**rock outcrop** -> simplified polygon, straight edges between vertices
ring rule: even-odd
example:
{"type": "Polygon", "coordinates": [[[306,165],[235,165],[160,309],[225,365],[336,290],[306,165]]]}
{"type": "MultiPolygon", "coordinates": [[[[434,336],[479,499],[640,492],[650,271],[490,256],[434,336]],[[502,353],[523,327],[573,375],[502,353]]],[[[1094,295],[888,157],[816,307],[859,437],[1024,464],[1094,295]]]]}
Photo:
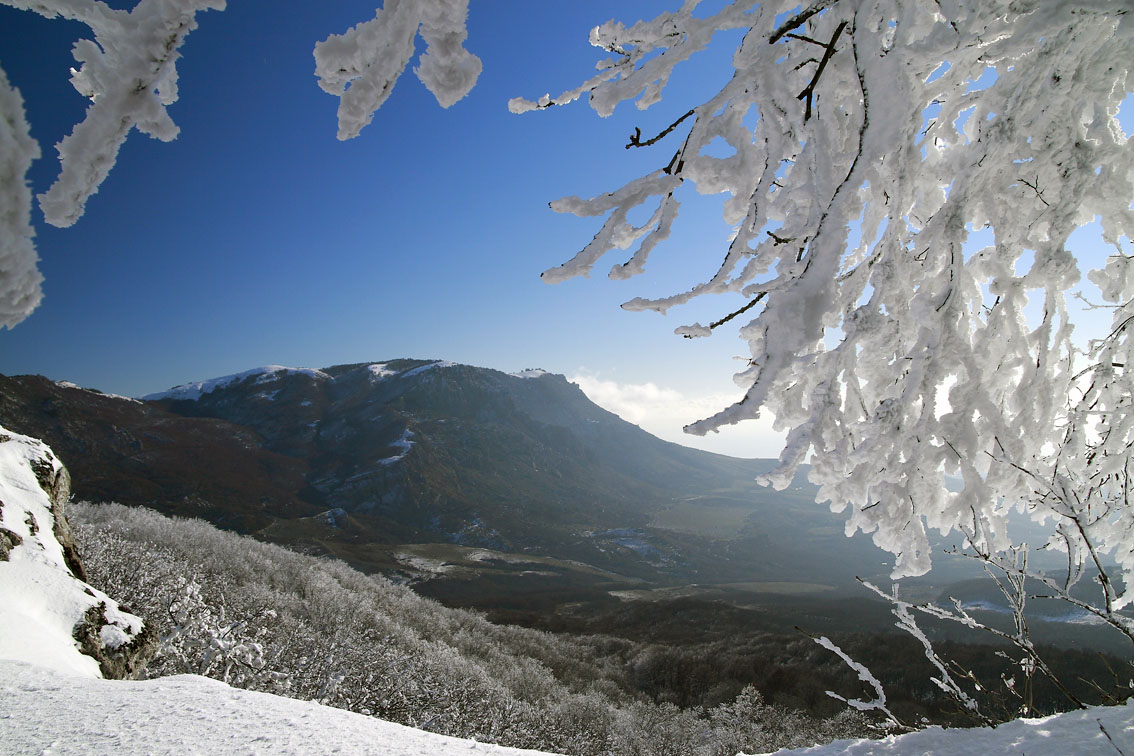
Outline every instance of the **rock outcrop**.
{"type": "Polygon", "coordinates": [[[114,600],[87,584],[79,553],[63,510],[70,494],[70,480],[66,469],[46,444],[35,439],[0,429],[0,658],[20,660],[86,676],[114,678],[133,678],[156,649],[155,633],[139,618],[123,610],[114,600]]]}

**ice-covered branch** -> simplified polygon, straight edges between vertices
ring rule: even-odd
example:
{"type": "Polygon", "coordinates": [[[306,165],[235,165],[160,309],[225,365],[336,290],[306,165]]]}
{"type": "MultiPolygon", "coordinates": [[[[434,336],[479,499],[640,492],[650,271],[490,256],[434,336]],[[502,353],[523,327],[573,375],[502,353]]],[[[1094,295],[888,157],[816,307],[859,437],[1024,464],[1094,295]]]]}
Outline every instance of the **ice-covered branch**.
{"type": "MultiPolygon", "coordinates": [[[[1134,449],[1128,327],[1134,293],[1130,256],[1120,251],[1089,277],[1115,307],[1112,338],[1076,330],[1065,301],[1084,273],[1068,241],[1074,229],[1098,216],[1108,244],[1134,234],[1134,158],[1116,115],[1134,84],[1130,71],[1134,28],[1127,12],[1110,2],[898,1],[736,2],[698,19],[698,0],[688,0],[680,10],[627,28],[611,22],[593,32],[592,42],[617,56],[599,64],[599,75],[549,105],[586,94],[602,116],[626,100],[645,108],[660,100],[671,73],[722,29],[746,29],[732,59],[734,74],[725,86],[688,109],[697,116],[675,160],[680,171],[655,171],[605,195],[553,203],[554,210],[605,217],[603,228],[573,261],[544,275],[553,281],[586,274],[610,250],[639,246],[611,276],[642,272],[648,252],[669,235],[685,190],[724,195],[723,217],[735,232],[714,277],[668,297],[630,300],[624,308],[664,310],[705,294],[742,293],[751,299],[739,333],[750,349],[749,367],[735,378],[746,391],[743,401],[688,429],[697,434],[769,412],[791,433],[773,482],[784,486],[807,458],[822,499],[848,515],[848,531],[863,530],[897,556],[894,577],[924,573],[929,567],[929,530],[949,532],[977,517],[988,549],[1007,547],[1006,513],[1024,507],[1037,518],[1056,514],[1065,497],[1040,492],[1020,471],[992,460],[1010,459],[1050,481],[1081,467],[1068,480],[1095,498],[1115,489],[1113,469],[1134,449]],[[625,215],[647,201],[659,208],[649,223],[632,227],[625,215]],[[970,234],[985,228],[993,241],[977,249],[970,234]],[[722,139],[733,152],[726,158],[708,147],[722,139]],[[1094,365],[1091,381],[1075,377],[1086,364],[1094,365]],[[945,485],[949,475],[964,481],[959,492],[945,485]]],[[[1084,521],[1090,542],[1122,564],[1123,577],[1134,579],[1134,531],[1121,514],[1084,521]]],[[[682,336],[706,335],[713,329],[697,325],[677,329],[682,336]]]]}
{"type": "MultiPolygon", "coordinates": [[[[178,99],[176,66],[185,37],[196,28],[197,11],[225,9],[226,0],[138,0],[132,11],[114,9],[100,0],[0,0],[2,5],[87,24],[95,38],[79,40],[72,50],[79,69],[72,69],[72,85],[91,102],[83,120],[57,146],[61,167],[57,180],[38,200],[47,222],[58,227],[70,227],[82,216],[88,199],[96,193],[114,165],[120,148],[134,128],[164,142],[176,138],[178,129],[165,108],[178,99]]],[[[468,93],[480,75],[481,61],[465,49],[468,0],[388,0],[374,18],[317,45],[315,52],[320,87],[341,97],[339,113],[339,139],[354,137],[372,118],[411,59],[419,32],[427,46],[415,72],[443,107],[448,107],[468,93]]],[[[42,296],[30,220],[30,203],[26,177],[31,161],[39,157],[39,147],[30,139],[21,99],[0,71],[0,176],[6,196],[0,220],[0,327],[16,325],[37,306],[42,296]]]]}
{"type": "Polygon", "coordinates": [[[864,586],[891,604],[891,612],[897,619],[895,625],[915,639],[922,647],[926,658],[937,670],[939,677],[931,678],[932,682],[964,710],[987,726],[995,723],[980,712],[980,708],[977,702],[953,677],[948,670],[946,662],[940,658],[929,639],[918,625],[911,611],[913,605],[899,599],[896,585],[892,594],[887,594],[875,585],[859,579],[864,586]]]}
{"type": "Polygon", "coordinates": [[[132,11],[115,10],[97,0],[64,0],[50,1],[0,0],[10,6],[38,12],[48,17],[60,17],[82,21],[95,33],[95,40],[79,40],[72,51],[80,67],[71,73],[74,88],[91,101],[84,120],[56,146],[62,166],[58,179],[39,200],[47,222],[59,227],[72,226],[83,213],[87,200],[96,193],[116,161],[118,152],[133,127],[164,142],[176,138],[178,130],[165,108],[178,98],[176,65],[184,38],[197,26],[195,17],[198,10],[224,10],[226,0],[140,0],[132,11]]]}
{"type": "Polygon", "coordinates": [[[873,675],[868,668],[853,659],[837,645],[825,636],[811,638],[820,646],[836,654],[853,670],[857,673],[858,679],[872,688],[875,696],[873,700],[867,701],[860,699],[848,699],[832,691],[826,691],[828,696],[844,702],[849,706],[860,711],[880,711],[886,719],[887,726],[901,730],[908,730],[913,729],[901,721],[889,710],[885,693],[881,684],[873,675]]]}
{"type": "Polygon", "coordinates": [[[25,117],[23,100],[18,90],[10,86],[5,72],[0,68],[0,327],[12,327],[25,319],[42,300],[42,277],[37,267],[38,258],[33,242],[34,232],[30,224],[31,206],[31,192],[25,177],[32,163],[40,154],[39,145],[30,137],[30,127],[25,117]]]}
{"type": "Polygon", "coordinates": [[[340,97],[338,138],[344,140],[357,136],[387,99],[414,53],[414,41],[419,32],[428,46],[414,72],[434,95],[441,106],[447,108],[463,98],[474,86],[482,68],[480,58],[466,51],[468,0],[386,0],[373,19],[359,24],[342,34],[333,34],[315,46],[316,73],[322,90],[340,97]]]}

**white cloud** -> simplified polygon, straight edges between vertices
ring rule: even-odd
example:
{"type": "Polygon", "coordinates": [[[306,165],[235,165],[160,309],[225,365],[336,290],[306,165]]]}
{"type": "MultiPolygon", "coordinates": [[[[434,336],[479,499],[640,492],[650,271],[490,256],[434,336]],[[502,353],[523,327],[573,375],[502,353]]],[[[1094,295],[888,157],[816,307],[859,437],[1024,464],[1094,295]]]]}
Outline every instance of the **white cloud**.
{"type": "Polygon", "coordinates": [[[783,444],[784,434],[773,430],[771,416],[722,428],[719,432],[701,437],[683,433],[683,426],[708,416],[738,400],[740,395],[709,394],[689,395],[672,388],[660,386],[652,382],[633,384],[600,379],[597,375],[581,372],[569,378],[596,404],[662,439],[692,447],[738,457],[778,457],[783,444]]]}

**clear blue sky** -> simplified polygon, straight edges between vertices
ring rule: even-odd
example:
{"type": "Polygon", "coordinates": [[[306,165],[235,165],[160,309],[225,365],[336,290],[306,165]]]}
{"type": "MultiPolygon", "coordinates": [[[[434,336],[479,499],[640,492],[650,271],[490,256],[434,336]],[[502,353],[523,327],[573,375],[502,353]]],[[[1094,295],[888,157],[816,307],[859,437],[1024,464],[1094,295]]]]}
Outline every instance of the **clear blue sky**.
{"type": "MultiPolygon", "coordinates": [[[[584,104],[520,116],[507,112],[509,97],[555,94],[588,78],[602,53],[588,44],[589,29],[616,14],[623,21],[651,18],[676,2],[494,0],[471,4],[468,48],[485,62],[480,81],[468,97],[445,111],[409,71],[370,126],[351,142],[336,141],[336,99],[318,89],[312,55],[315,42],[373,16],[375,0],[230,4],[226,11],[201,13],[178,66],[180,99],[168,110],[182,131],[176,142],[162,143],[132,132],[111,174],[74,228],[55,230],[34,214],[46,299],[28,321],[0,334],[0,373],[37,373],[118,394],[141,395],[177,384],[271,363],[314,367],[408,356],[446,359],[511,371],[529,367],[614,381],[622,386],[655,383],[660,403],[737,398],[730,378],[745,347],[732,332],[693,342],[672,335],[674,327],[729,311],[731,300],[668,315],[622,312],[618,305],[634,296],[671,294],[712,275],[728,236],[715,199],[688,206],[671,243],[657,254],[656,270],[627,282],[611,282],[603,275],[616,260],[603,260],[594,278],[549,287],[538,273],[570,258],[597,231],[597,222],[553,213],[547,203],[564,195],[602,193],[668,162],[676,135],[649,151],[623,149],[632,128],[659,129],[726,80],[731,39],[687,69],[660,105],[644,113],[625,105],[611,118],[601,119],[584,104]]],[[[81,119],[87,103],[69,84],[70,45],[91,32],[85,26],[0,7],[0,64],[25,98],[32,134],[45,152],[30,174],[35,192],[45,191],[59,171],[53,146],[81,119]]]]}
{"type": "MultiPolygon", "coordinates": [[[[317,87],[312,52],[315,42],[373,16],[376,0],[337,0],[333,2],[231,2],[227,11],[203,13],[181,52],[179,101],[168,109],[182,133],[173,143],[160,143],[134,131],[84,217],[71,229],[50,228],[34,213],[46,298],[29,320],[0,335],[0,374],[37,373],[113,393],[138,396],[177,384],[269,364],[313,367],[405,357],[438,358],[512,371],[531,367],[604,381],[609,404],[637,402],[659,416],[647,428],[679,439],[677,416],[697,404],[705,415],[739,396],[730,378],[746,348],[727,327],[711,339],[684,340],[671,333],[676,326],[720,317],[738,303],[720,298],[668,314],[625,313],[617,306],[630,298],[675,293],[713,274],[729,235],[716,198],[688,199],[671,240],[657,251],[645,276],[618,283],[604,278],[615,258],[602,260],[594,278],[549,287],[538,273],[570,258],[598,229],[598,221],[555,214],[546,203],[562,196],[599,194],[669,162],[678,134],[647,151],[623,149],[634,126],[653,134],[727,80],[734,37],[678,72],[661,103],[643,114],[627,104],[604,120],[583,104],[520,116],[507,112],[508,98],[559,92],[583,81],[603,54],[587,43],[589,29],[615,15],[627,23],[678,6],[678,0],[489,0],[471,3],[468,48],[485,62],[479,82],[468,97],[445,111],[408,70],[372,125],[348,143],[335,140],[337,100],[317,87]]],[[[35,192],[45,191],[59,170],[53,147],[81,119],[87,103],[69,84],[70,45],[90,33],[85,26],[0,7],[0,64],[25,98],[33,135],[45,153],[30,174],[35,192]]],[[[758,427],[720,436],[710,448],[747,456],[769,456],[777,451],[758,427]]]]}

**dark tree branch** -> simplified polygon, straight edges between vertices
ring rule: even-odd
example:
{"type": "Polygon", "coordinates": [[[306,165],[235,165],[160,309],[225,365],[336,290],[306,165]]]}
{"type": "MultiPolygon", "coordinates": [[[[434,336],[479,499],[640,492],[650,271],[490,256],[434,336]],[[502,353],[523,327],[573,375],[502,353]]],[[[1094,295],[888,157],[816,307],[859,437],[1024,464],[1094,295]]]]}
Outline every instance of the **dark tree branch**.
{"type": "MultiPolygon", "coordinates": [[[[768,291],[762,291],[753,298],[753,299],[737,310],[714,322],[709,325],[709,329],[712,330],[728,322],[747,311],[757,304],[767,295],[768,291]]],[[[690,335],[685,335],[685,338],[694,338],[690,335]]]]}
{"type": "Polygon", "coordinates": [[[801,26],[805,23],[812,17],[820,13],[836,3],[839,0],[819,0],[809,7],[787,21],[778,29],[773,33],[769,39],[769,44],[774,44],[785,35],[801,26]]]}
{"type": "Polygon", "coordinates": [[[640,128],[635,128],[635,132],[631,134],[625,148],[638,147],[638,148],[650,146],[659,141],[670,133],[680,124],[686,119],[695,114],[695,109],[691,109],[654,137],[645,141],[641,141],[641,132],[640,128]]]}
{"type": "Polygon", "coordinates": [[[785,35],[787,38],[796,39],[814,44],[821,47],[827,47],[826,43],[805,35],[795,34],[793,33],[785,35]]]}
{"type": "Polygon", "coordinates": [[[814,91],[828,62],[834,54],[836,41],[848,24],[846,21],[842,21],[835,30],[829,42],[825,46],[825,51],[809,84],[797,95],[797,99],[806,99],[804,121],[809,120],[812,114],[814,91]]]}
{"type": "Polygon", "coordinates": [[[1031,182],[1021,177],[1017,178],[1021,183],[1033,190],[1039,200],[1046,206],[1050,207],[1050,203],[1047,202],[1043,195],[1043,191],[1038,187],[1038,175],[1035,182],[1031,182]]]}
{"type": "Polygon", "coordinates": [[[662,171],[668,175],[675,175],[680,173],[684,166],[684,161],[683,156],[684,146],[677,151],[666,168],[662,171]]]}

